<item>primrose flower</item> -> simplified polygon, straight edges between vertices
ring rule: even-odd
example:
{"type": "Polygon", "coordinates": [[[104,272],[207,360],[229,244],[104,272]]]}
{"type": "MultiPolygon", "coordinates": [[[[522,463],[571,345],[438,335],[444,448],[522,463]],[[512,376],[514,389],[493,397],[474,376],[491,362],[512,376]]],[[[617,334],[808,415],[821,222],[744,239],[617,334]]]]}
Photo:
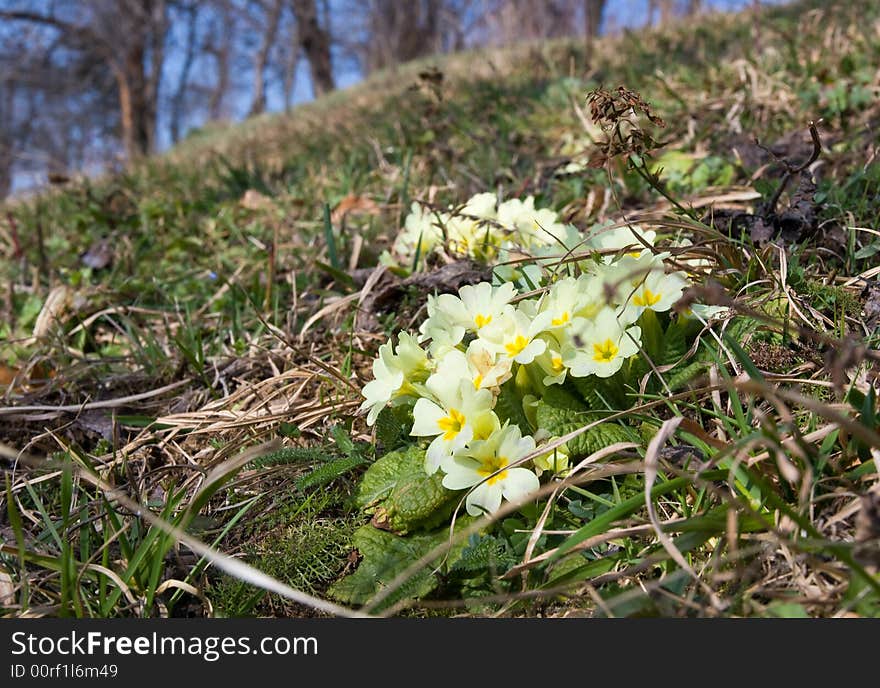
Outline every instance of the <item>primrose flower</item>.
{"type": "Polygon", "coordinates": [[[484,253],[492,244],[491,230],[486,226],[468,218],[457,216],[450,216],[445,223],[450,253],[460,256],[474,256],[482,249],[484,253]]]}
{"type": "Polygon", "coordinates": [[[539,479],[533,471],[513,464],[535,449],[535,440],[530,436],[522,437],[519,426],[506,424],[486,439],[474,442],[465,450],[458,452],[443,464],[444,473],[443,484],[447,489],[458,490],[474,487],[466,499],[466,507],[469,514],[473,516],[495,512],[501,506],[502,498],[512,501],[518,501],[539,488],[539,479]]]}
{"type": "Polygon", "coordinates": [[[563,384],[567,375],[568,370],[565,365],[560,349],[560,345],[554,336],[545,334],[540,337],[547,343],[545,351],[533,360],[544,374],[542,382],[545,386],[556,384],[563,384]]]}
{"type": "MultiPolygon", "coordinates": [[[[624,319],[632,323],[646,310],[661,312],[668,311],[676,301],[680,299],[685,288],[690,284],[683,272],[664,273],[663,260],[652,256],[650,261],[644,261],[650,254],[646,254],[635,260],[624,258],[619,262],[635,266],[641,263],[646,263],[648,267],[646,272],[638,267],[629,274],[636,273],[635,277],[622,285],[618,293],[623,295],[621,303],[624,307],[624,319]]],[[[624,264],[620,269],[627,269],[624,264]]]]}
{"type": "Polygon", "coordinates": [[[568,367],[573,377],[584,377],[593,374],[603,378],[611,376],[621,368],[625,359],[635,354],[639,349],[641,330],[637,325],[626,329],[613,309],[607,307],[598,313],[594,320],[580,319],[573,325],[569,340],[563,347],[562,355],[564,364],[568,367]]]}
{"type": "MultiPolygon", "coordinates": [[[[498,253],[498,262],[493,271],[493,276],[499,284],[506,282],[514,282],[524,289],[533,289],[544,284],[545,278],[545,266],[551,269],[558,263],[559,259],[579,250],[584,245],[584,240],[580,232],[571,225],[564,225],[561,232],[553,229],[554,238],[551,243],[528,246],[526,250],[520,243],[509,240],[501,244],[498,253]],[[529,259],[521,262],[509,263],[519,259],[529,259]]],[[[590,260],[589,265],[595,264],[590,260]]],[[[544,233],[549,240],[549,235],[544,233]]]]}
{"type": "MultiPolygon", "coordinates": [[[[677,255],[677,262],[688,265],[690,269],[695,271],[700,270],[704,272],[711,269],[712,265],[712,261],[705,257],[698,255],[677,255]]],[[[695,246],[690,239],[683,238],[670,244],[675,248],[686,249],[695,246]]]]}
{"type": "Polygon", "coordinates": [[[435,298],[428,308],[429,317],[420,329],[424,338],[431,337],[457,344],[462,340],[466,331],[478,334],[482,328],[497,320],[503,313],[513,309],[508,304],[516,294],[515,285],[508,283],[495,288],[489,282],[483,282],[476,285],[467,285],[459,289],[459,297],[449,294],[443,294],[435,298]]]}
{"type": "Polygon", "coordinates": [[[419,398],[413,409],[414,423],[410,435],[424,437],[434,437],[426,452],[425,469],[429,475],[435,473],[443,461],[451,457],[454,452],[464,447],[474,439],[486,439],[500,424],[492,409],[494,398],[488,389],[475,389],[471,381],[458,379],[450,380],[434,374],[425,385],[439,403],[427,398],[419,398]]]}
{"type": "Polygon", "coordinates": [[[543,208],[535,211],[527,230],[524,227],[521,231],[526,239],[526,243],[533,247],[558,245],[566,234],[566,226],[559,222],[557,213],[547,208],[543,208]]]}
{"type": "Polygon", "coordinates": [[[539,314],[531,318],[524,308],[512,309],[480,331],[480,339],[500,354],[515,362],[526,365],[530,363],[546,350],[546,342],[537,336],[547,330],[553,315],[549,312],[539,314]]]}
{"type": "Polygon", "coordinates": [[[568,472],[570,465],[570,459],[567,446],[568,445],[564,444],[532,460],[538,475],[545,471],[551,472],[557,475],[563,475],[568,472]]]}
{"type": "Polygon", "coordinates": [[[576,317],[591,318],[600,310],[603,304],[602,281],[594,275],[587,274],[577,278],[566,277],[554,283],[541,303],[540,311],[552,314],[549,329],[568,328],[576,317]]]}
{"type": "Polygon", "coordinates": [[[487,388],[495,390],[512,377],[512,362],[510,358],[497,355],[495,351],[483,341],[475,338],[469,345],[466,354],[468,369],[471,374],[475,388],[487,388]]]}
{"type": "Polygon", "coordinates": [[[497,216],[497,197],[495,193],[489,192],[477,194],[470,198],[461,211],[461,214],[486,220],[494,220],[497,216]]]}
{"type": "Polygon", "coordinates": [[[412,202],[411,211],[406,218],[404,227],[393,244],[393,250],[396,255],[405,257],[412,256],[418,251],[422,257],[426,255],[440,244],[443,238],[440,230],[436,223],[436,219],[433,212],[423,207],[418,202],[412,202]]]}
{"type": "Polygon", "coordinates": [[[363,392],[365,399],[360,408],[361,411],[369,409],[367,420],[368,425],[372,426],[382,409],[392,400],[401,396],[417,396],[413,383],[424,382],[430,371],[430,364],[425,351],[421,349],[414,337],[402,331],[398,338],[398,344],[396,354],[390,341],[379,347],[379,356],[374,360],[372,368],[374,379],[365,385],[363,392]]]}
{"type": "Polygon", "coordinates": [[[517,199],[511,199],[502,203],[498,207],[497,219],[501,225],[518,233],[520,242],[524,247],[529,248],[557,244],[564,239],[568,234],[567,226],[558,222],[558,213],[548,208],[535,209],[534,204],[534,198],[530,196],[524,201],[517,199]]]}
{"type": "Polygon", "coordinates": [[[520,230],[524,226],[528,229],[529,222],[535,213],[534,202],[534,198],[530,196],[524,201],[517,198],[510,199],[503,202],[498,205],[497,216],[498,222],[506,228],[513,230],[520,230]]]}
{"type": "Polygon", "coordinates": [[[458,345],[463,339],[466,329],[464,325],[454,323],[449,313],[441,307],[438,296],[428,295],[426,306],[428,316],[419,327],[419,342],[430,340],[429,349],[434,356],[458,345]]]}
{"type": "Polygon", "coordinates": [[[511,377],[511,360],[500,357],[479,339],[471,341],[466,353],[456,348],[445,351],[438,361],[432,384],[438,383],[442,380],[454,381],[469,380],[473,385],[474,389],[485,389],[496,390],[504,382],[511,377]]]}
{"type": "MultiPolygon", "coordinates": [[[[599,275],[602,281],[602,291],[608,305],[623,306],[632,305],[632,297],[645,282],[651,274],[664,274],[664,260],[669,253],[655,254],[645,251],[637,257],[628,254],[621,257],[612,263],[596,267],[595,274],[599,275]]],[[[634,321],[642,310],[627,312],[630,322],[634,321]]]]}
{"type": "Polygon", "coordinates": [[[619,252],[625,249],[634,259],[646,251],[645,244],[652,247],[657,234],[652,230],[645,231],[636,225],[615,226],[611,223],[592,227],[588,233],[588,243],[590,247],[604,253],[603,259],[607,264],[615,259],[614,252],[619,252]]]}

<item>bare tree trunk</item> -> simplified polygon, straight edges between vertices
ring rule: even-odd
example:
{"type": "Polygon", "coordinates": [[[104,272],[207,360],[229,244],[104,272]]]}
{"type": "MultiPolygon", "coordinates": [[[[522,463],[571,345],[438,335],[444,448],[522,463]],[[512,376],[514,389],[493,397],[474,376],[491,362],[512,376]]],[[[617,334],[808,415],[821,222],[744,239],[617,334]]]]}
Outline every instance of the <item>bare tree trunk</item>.
{"type": "Polygon", "coordinates": [[[118,83],[123,146],[129,159],[135,159],[153,151],[155,146],[158,93],[164,56],[164,46],[167,21],[165,0],[138,0],[131,15],[123,17],[133,23],[122,45],[123,53],[120,59],[112,59],[111,64],[118,83]],[[145,61],[149,53],[150,69],[148,74],[145,61]]]}
{"type": "Polygon", "coordinates": [[[186,47],[179,80],[172,99],[171,108],[170,131],[172,143],[175,143],[180,140],[184,107],[184,100],[189,84],[189,79],[196,52],[196,45],[198,30],[198,23],[199,5],[195,2],[186,7],[185,11],[187,16],[187,28],[186,47]]]}
{"type": "MultiPolygon", "coordinates": [[[[149,36],[150,64],[150,70],[145,79],[145,107],[143,127],[146,133],[146,144],[145,153],[150,153],[156,150],[159,90],[164,62],[164,53],[166,37],[168,26],[167,5],[166,0],[142,0],[149,22],[148,29],[144,32],[149,36]]],[[[143,62],[141,69],[145,68],[143,62]]]]}
{"type": "Polygon", "coordinates": [[[0,200],[8,196],[11,190],[12,182],[12,171],[14,160],[14,152],[11,137],[7,136],[6,131],[0,131],[0,200]]]}
{"type": "Polygon", "coordinates": [[[299,63],[300,50],[298,45],[289,45],[287,48],[282,87],[285,111],[289,111],[292,106],[296,80],[296,75],[299,63]]]}
{"type": "Polygon", "coordinates": [[[4,148],[2,143],[0,143],[0,200],[6,198],[9,194],[11,190],[12,180],[12,156],[8,154],[8,150],[4,148]]]}
{"type": "Polygon", "coordinates": [[[213,33],[218,36],[217,42],[213,44],[211,49],[216,65],[216,81],[209,100],[208,109],[210,119],[219,121],[224,115],[224,103],[231,82],[230,73],[231,63],[230,54],[232,39],[232,30],[233,20],[228,6],[223,4],[220,19],[220,25],[213,33]]]}
{"type": "Polygon", "coordinates": [[[254,60],[254,87],[249,114],[251,116],[263,113],[266,107],[266,100],[265,71],[270,51],[275,41],[282,9],[282,0],[274,0],[269,10],[262,42],[254,60]]]}
{"type": "Polygon", "coordinates": [[[585,45],[585,55],[588,65],[592,59],[593,51],[593,47],[595,40],[600,34],[602,19],[605,7],[605,0],[584,0],[584,23],[585,45]]]}
{"type": "MultiPolygon", "coordinates": [[[[12,170],[15,152],[14,146],[15,142],[15,133],[6,126],[1,126],[0,131],[0,200],[8,196],[12,185],[12,170]]],[[[12,122],[16,87],[14,83],[10,81],[0,81],[0,121],[7,123],[12,122]]]]}
{"type": "Polygon", "coordinates": [[[149,132],[146,76],[143,67],[145,48],[138,36],[131,36],[127,43],[122,65],[116,71],[120,97],[120,107],[123,144],[128,158],[133,160],[149,151],[151,137],[149,132]]]}
{"type": "Polygon", "coordinates": [[[329,32],[319,24],[315,0],[293,0],[293,9],[298,25],[298,42],[301,46],[309,62],[313,92],[316,97],[335,89],[335,82],[332,67],[329,32]]]}
{"type": "Polygon", "coordinates": [[[584,0],[585,34],[588,40],[598,36],[600,32],[602,19],[605,10],[606,0],[584,0]]]}

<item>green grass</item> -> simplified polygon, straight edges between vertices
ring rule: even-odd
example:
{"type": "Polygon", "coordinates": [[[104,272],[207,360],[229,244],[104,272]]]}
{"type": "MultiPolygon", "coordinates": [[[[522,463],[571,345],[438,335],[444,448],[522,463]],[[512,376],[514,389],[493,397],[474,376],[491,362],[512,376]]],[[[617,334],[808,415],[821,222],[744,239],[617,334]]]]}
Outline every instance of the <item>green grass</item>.
{"type": "MultiPolygon", "coordinates": [[[[877,400],[863,391],[876,362],[836,341],[851,338],[875,347],[863,312],[880,242],[880,164],[876,161],[878,21],[876,2],[802,2],[764,10],[757,39],[752,16],[711,16],[695,24],[601,40],[588,66],[580,44],[563,41],[421,61],[282,115],[265,115],[233,127],[208,125],[167,154],[142,162],[117,176],[81,181],[6,205],[0,213],[0,393],[0,437],[5,455],[52,456],[53,462],[4,463],[1,572],[13,583],[13,595],[0,603],[7,616],[301,615],[314,612],[220,571],[82,477],[94,475],[221,552],[233,554],[293,587],[321,597],[354,563],[353,532],[367,520],[348,501],[363,468],[374,458],[369,430],[356,412],[373,354],[389,333],[409,325],[423,300],[416,291],[377,314],[380,334],[354,331],[354,304],[365,275],[388,247],[414,199],[458,204],[474,193],[498,189],[507,197],[532,195],[581,229],[619,213],[663,212],[656,227],[668,239],[689,238],[712,264],[712,277],[737,300],[745,327],[724,350],[707,334],[685,376],[628,395],[629,429],[647,439],[672,415],[688,418],[671,443],[694,450],[683,463],[665,462],[651,493],[673,544],[725,604],[719,610],[650,530],[644,506],[643,450],[617,457],[558,495],[533,553],[552,553],[517,576],[501,575],[522,562],[541,511],[524,507],[500,518],[491,533],[474,533],[463,565],[443,572],[429,597],[395,609],[421,615],[463,606],[475,614],[565,614],[573,608],[597,615],[876,615],[880,594],[856,534],[854,500],[876,484],[877,400]],[[824,149],[817,172],[819,232],[785,253],[720,233],[677,212],[649,181],[658,171],[664,193],[699,219],[708,208],[699,201],[755,189],[769,197],[782,175],[754,138],[799,162],[810,149],[793,142],[821,117],[824,149]],[[581,118],[588,90],[600,85],[638,90],[668,125],[654,134],[663,143],[641,175],[619,160],[563,175],[560,166],[592,155],[581,118]],[[279,452],[238,467],[208,493],[200,491],[211,471],[268,439],[284,446],[279,452]],[[105,240],[112,258],[104,268],[87,267],[80,257],[105,240]],[[445,74],[439,91],[418,74],[435,65],[445,74]],[[757,382],[750,387],[736,376],[745,369],[757,382]],[[796,381],[777,384],[771,374],[791,375],[796,381]]],[[[746,212],[756,200],[734,200],[728,206],[746,212]]]]}

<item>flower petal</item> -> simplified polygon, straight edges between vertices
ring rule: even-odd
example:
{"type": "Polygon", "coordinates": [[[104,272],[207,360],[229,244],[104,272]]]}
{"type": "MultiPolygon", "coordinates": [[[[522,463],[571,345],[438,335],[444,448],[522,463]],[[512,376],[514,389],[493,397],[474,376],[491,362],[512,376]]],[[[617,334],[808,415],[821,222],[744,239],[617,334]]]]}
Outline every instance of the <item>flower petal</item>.
{"type": "Polygon", "coordinates": [[[502,491],[504,498],[510,501],[519,501],[527,495],[539,489],[540,485],[539,479],[533,471],[523,468],[513,468],[508,470],[502,483],[502,491]]]}
{"type": "Polygon", "coordinates": [[[477,471],[480,465],[479,463],[470,459],[459,457],[455,457],[452,459],[443,463],[443,469],[446,473],[443,479],[442,483],[445,488],[452,490],[459,490],[468,488],[479,483],[483,479],[477,471]]]}
{"type": "Polygon", "coordinates": [[[438,406],[430,400],[422,398],[417,401],[413,409],[414,423],[410,434],[416,436],[432,436],[440,434],[442,431],[438,423],[442,418],[446,417],[446,413],[438,406]]]}
{"type": "Polygon", "coordinates": [[[491,485],[486,481],[476,487],[468,495],[466,499],[466,505],[468,513],[473,516],[478,516],[488,513],[494,513],[500,507],[502,499],[502,489],[500,483],[495,483],[491,485]]]}

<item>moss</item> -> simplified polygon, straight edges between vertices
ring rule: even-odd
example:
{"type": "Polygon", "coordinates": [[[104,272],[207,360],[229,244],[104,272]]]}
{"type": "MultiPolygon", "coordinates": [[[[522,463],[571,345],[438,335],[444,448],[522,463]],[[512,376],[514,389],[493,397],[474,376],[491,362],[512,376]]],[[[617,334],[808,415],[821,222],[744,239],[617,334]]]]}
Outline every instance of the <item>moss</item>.
{"type": "MultiPolygon", "coordinates": [[[[306,497],[292,493],[287,501],[263,516],[250,522],[240,535],[246,543],[243,547],[245,561],[259,570],[294,588],[310,594],[321,594],[344,571],[351,549],[352,535],[363,519],[357,513],[349,512],[345,507],[344,496],[340,491],[318,491],[306,497]]],[[[277,595],[268,593],[254,586],[224,574],[215,581],[209,594],[218,616],[302,616],[303,609],[277,595]]]]}
{"type": "Polygon", "coordinates": [[[861,317],[862,305],[858,296],[840,286],[828,285],[818,281],[808,279],[800,286],[805,298],[816,307],[828,311],[830,316],[839,315],[842,311],[847,317],[856,318],[861,317]]]}

